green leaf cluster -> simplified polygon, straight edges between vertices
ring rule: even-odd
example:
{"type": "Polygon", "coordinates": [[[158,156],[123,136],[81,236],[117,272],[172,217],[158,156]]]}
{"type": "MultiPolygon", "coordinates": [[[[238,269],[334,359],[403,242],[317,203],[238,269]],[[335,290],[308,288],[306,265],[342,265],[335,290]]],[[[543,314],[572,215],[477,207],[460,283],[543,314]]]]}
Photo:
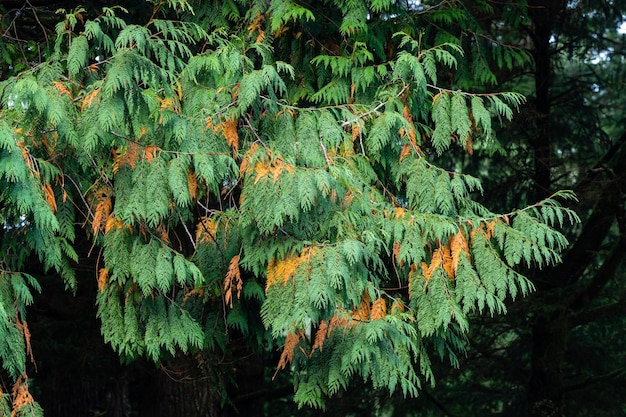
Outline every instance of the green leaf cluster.
{"type": "MultiPolygon", "coordinates": [[[[576,216],[554,198],[505,214],[493,213],[474,200],[482,187],[476,178],[437,167],[437,158],[456,145],[471,153],[473,144],[493,140],[492,117],[508,120],[524,97],[514,93],[477,93],[449,83],[444,74],[468,63],[462,41],[451,34],[414,33],[407,23],[453,22],[461,9],[437,9],[426,13],[385,0],[362,2],[338,0],[322,2],[332,24],[318,16],[316,7],[284,0],[268,2],[229,2],[211,21],[211,33],[191,17],[180,20],[152,18],[143,25],[125,23],[112,8],[85,24],[82,33],[76,33],[78,12],[70,13],[57,27],[54,53],[41,65],[1,83],[0,144],[3,252],[0,288],[0,324],[6,336],[0,344],[3,364],[15,379],[24,370],[26,336],[16,326],[38,282],[22,272],[32,251],[46,268],[60,273],[69,285],[74,285],[71,265],[78,260],[73,244],[79,227],[101,254],[97,275],[97,305],[104,338],[125,360],[144,355],[155,361],[183,352],[227,349],[230,331],[238,331],[259,348],[284,344],[279,368],[293,371],[298,403],[323,406],[325,396],[336,394],[358,376],[378,387],[417,396],[422,381],[433,382],[429,350],[454,360],[468,329],[468,315],[475,312],[504,313],[506,298],[528,293],[533,286],[522,274],[524,268],[554,264],[568,242],[554,227],[576,216]]],[[[209,1],[197,16],[204,16],[216,4],[209,1]]],[[[178,11],[188,10],[188,3],[173,1],[178,11]]]]}

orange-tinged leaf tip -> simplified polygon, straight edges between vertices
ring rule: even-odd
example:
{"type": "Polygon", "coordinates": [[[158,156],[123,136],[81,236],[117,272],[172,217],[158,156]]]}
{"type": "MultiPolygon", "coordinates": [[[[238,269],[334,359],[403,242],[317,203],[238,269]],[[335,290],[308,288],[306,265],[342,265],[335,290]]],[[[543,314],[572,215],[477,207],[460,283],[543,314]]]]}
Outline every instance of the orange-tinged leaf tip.
{"type": "Polygon", "coordinates": [[[97,283],[98,289],[101,293],[104,292],[108,276],[108,270],[105,268],[101,268],[98,275],[97,283]]]}
{"type": "Polygon", "coordinates": [[[145,148],[144,152],[144,156],[147,162],[150,163],[155,159],[160,148],[154,145],[149,145],[145,148]]]}
{"type": "Polygon", "coordinates": [[[101,90],[97,88],[85,95],[81,104],[81,111],[86,107],[90,107],[92,104],[94,100],[98,95],[100,91],[101,90]]]}
{"type": "Polygon", "coordinates": [[[403,159],[411,154],[411,146],[408,144],[402,148],[399,158],[399,160],[401,163],[403,159]]]}
{"type": "Polygon", "coordinates": [[[55,197],[54,192],[50,184],[46,184],[42,186],[42,187],[46,200],[52,211],[52,212],[56,212],[57,208],[56,200],[55,197]]]}
{"type": "Polygon", "coordinates": [[[303,336],[303,332],[291,332],[287,334],[285,342],[278,365],[277,366],[277,370],[285,369],[288,364],[292,362],[294,358],[295,350],[300,340],[301,336],[303,336]]]}
{"type": "Polygon", "coordinates": [[[399,299],[395,299],[391,307],[391,312],[392,314],[396,312],[404,312],[405,310],[405,306],[403,302],[399,299]]]}
{"type": "Polygon", "coordinates": [[[239,263],[240,255],[235,255],[231,260],[229,264],[229,268],[226,275],[224,282],[225,299],[225,303],[232,308],[233,306],[233,294],[235,290],[237,294],[237,298],[241,298],[241,291],[243,286],[243,282],[241,278],[239,263]]]}
{"type": "Polygon", "coordinates": [[[312,352],[318,349],[321,351],[323,347],[324,342],[330,330],[328,324],[324,320],[319,323],[318,329],[316,333],[314,343],[312,347],[312,352]]]}
{"type": "Polygon", "coordinates": [[[377,298],[379,299],[375,300],[372,306],[371,311],[371,319],[373,320],[377,320],[381,319],[385,317],[387,313],[386,301],[382,298],[377,298]]]}

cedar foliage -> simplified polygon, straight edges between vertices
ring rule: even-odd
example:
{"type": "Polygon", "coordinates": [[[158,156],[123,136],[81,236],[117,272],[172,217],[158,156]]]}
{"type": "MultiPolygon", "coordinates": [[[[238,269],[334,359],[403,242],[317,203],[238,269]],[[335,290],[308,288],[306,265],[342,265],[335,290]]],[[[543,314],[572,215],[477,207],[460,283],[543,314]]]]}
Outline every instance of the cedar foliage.
{"type": "MultiPolygon", "coordinates": [[[[323,407],[325,397],[341,391],[356,376],[370,381],[374,387],[416,396],[422,383],[434,383],[428,351],[432,345],[454,363],[467,331],[469,313],[505,313],[505,298],[526,294],[534,288],[521,271],[560,262],[559,253],[568,243],[554,227],[577,218],[557,201],[574,197],[568,191],[506,214],[493,213],[474,199],[482,191],[478,179],[437,166],[436,159],[455,146],[472,154],[475,147],[495,147],[491,119],[508,120],[524,98],[516,93],[475,93],[468,86],[492,82],[495,76],[477,55],[481,49],[443,28],[455,21],[476,32],[480,29],[467,11],[450,3],[419,10],[390,1],[325,1],[313,9],[289,0],[204,2],[194,9],[185,1],[154,2],[155,14],[143,25],[125,23],[122,9],[105,8],[97,19],[85,19],[82,8],[67,13],[57,26],[52,50],[45,61],[0,84],[0,173],[3,229],[0,292],[0,357],[18,392],[27,392],[25,365],[30,347],[25,312],[39,286],[35,277],[27,273],[27,263],[35,256],[46,270],[57,273],[74,289],[75,233],[87,233],[101,252],[97,302],[104,338],[127,361],[144,355],[156,361],[178,352],[225,349],[230,327],[258,341],[264,337],[283,349],[277,370],[289,369],[294,375],[297,403],[323,407]],[[248,318],[259,314],[266,329],[252,327],[248,318]]],[[[503,46],[494,65],[509,65],[527,58],[503,46]]],[[[24,404],[12,402],[16,412],[34,403],[26,393],[24,404]]],[[[10,407],[11,397],[3,393],[4,407],[10,407]]]]}

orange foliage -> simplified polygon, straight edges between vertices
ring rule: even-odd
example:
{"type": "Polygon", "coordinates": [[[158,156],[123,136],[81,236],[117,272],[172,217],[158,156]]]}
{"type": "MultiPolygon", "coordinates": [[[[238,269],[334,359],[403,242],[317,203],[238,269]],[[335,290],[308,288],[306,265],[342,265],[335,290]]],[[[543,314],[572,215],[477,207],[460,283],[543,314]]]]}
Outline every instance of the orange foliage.
{"type": "MultiPolygon", "coordinates": [[[[27,354],[32,362],[35,363],[31,344],[31,334],[29,330],[28,325],[26,321],[20,321],[19,318],[16,318],[16,324],[18,328],[22,334],[24,338],[26,349],[27,354]]],[[[16,313],[17,315],[17,308],[16,313]]]]}
{"type": "Polygon", "coordinates": [[[60,95],[66,95],[72,99],[73,99],[72,94],[68,88],[66,87],[64,83],[59,81],[57,81],[53,82],[53,84],[56,88],[59,91],[60,95]]]}
{"type": "Polygon", "coordinates": [[[236,118],[230,118],[214,127],[215,132],[220,131],[224,137],[228,145],[233,149],[234,153],[237,153],[239,148],[239,139],[237,127],[238,122],[236,118]]]}
{"type": "Polygon", "coordinates": [[[156,229],[155,231],[158,233],[160,238],[164,243],[169,244],[170,240],[168,230],[164,223],[160,223],[156,229]]]}
{"type": "Polygon", "coordinates": [[[199,297],[200,298],[204,297],[206,291],[202,288],[195,288],[189,291],[188,291],[184,294],[182,304],[185,304],[190,297],[195,296],[199,297]]]}
{"type": "Polygon", "coordinates": [[[497,223],[501,221],[498,219],[497,219],[486,223],[486,228],[487,230],[486,235],[487,239],[491,239],[493,235],[494,230],[497,223]]]}
{"type": "Polygon", "coordinates": [[[216,230],[217,226],[215,220],[209,217],[203,217],[197,226],[196,231],[196,244],[208,244],[215,243],[216,235],[216,230]]]}
{"type": "Polygon", "coordinates": [[[90,107],[92,104],[94,100],[98,95],[100,93],[100,89],[97,88],[90,92],[90,93],[86,94],[82,101],[80,110],[83,111],[84,107],[90,107]]]}
{"type": "Polygon", "coordinates": [[[33,403],[34,400],[28,389],[27,378],[25,375],[23,377],[19,377],[15,383],[12,389],[12,406],[11,417],[16,417],[18,414],[20,409],[33,403]]]}
{"type": "Polygon", "coordinates": [[[365,321],[369,319],[371,310],[371,306],[369,293],[367,291],[363,291],[362,299],[358,307],[353,312],[352,316],[354,320],[361,321],[365,321]]]}
{"type": "Polygon", "coordinates": [[[400,153],[399,160],[399,162],[402,162],[403,159],[411,154],[412,146],[408,144],[404,145],[400,153]]]}
{"type": "Polygon", "coordinates": [[[469,262],[470,259],[469,250],[469,246],[467,241],[462,230],[460,230],[456,235],[451,238],[449,243],[451,252],[452,262],[452,268],[454,275],[456,275],[461,256],[464,253],[469,262]]]}
{"type": "Polygon", "coordinates": [[[412,123],[413,120],[412,115],[408,106],[408,105],[405,104],[403,108],[403,118],[409,122],[410,123],[412,123]]]}
{"type": "Polygon", "coordinates": [[[181,100],[182,100],[183,96],[182,84],[179,82],[176,83],[177,87],[176,90],[178,99],[181,100]]]}
{"type": "Polygon", "coordinates": [[[448,246],[440,246],[433,252],[430,264],[427,264],[424,262],[421,263],[423,276],[428,280],[432,279],[431,278],[433,273],[439,268],[443,268],[449,278],[454,279],[454,273],[453,262],[450,249],[448,246]]]}
{"type": "MultiPolygon", "coordinates": [[[[275,38],[278,38],[284,35],[289,29],[289,27],[285,25],[281,25],[273,34],[274,39],[275,38]]],[[[297,39],[300,35],[298,34],[297,33],[294,37],[297,39]]]]}
{"type": "Polygon", "coordinates": [[[272,259],[269,263],[267,269],[266,293],[270,286],[280,283],[286,285],[295,274],[299,266],[310,259],[318,251],[314,246],[309,248],[304,248],[299,256],[289,256],[281,260],[272,259]]]}
{"type": "Polygon", "coordinates": [[[408,292],[409,298],[411,297],[412,287],[412,283],[418,268],[416,264],[412,263],[410,266],[410,268],[408,276],[408,292]]]}
{"type": "MultiPolygon", "coordinates": [[[[55,152],[56,145],[58,137],[58,136],[54,134],[51,135],[51,140],[47,139],[50,137],[47,135],[43,134],[41,137],[41,141],[43,144],[47,152],[52,156],[55,152]]],[[[35,146],[39,146],[36,143],[35,146]]]]}
{"type": "Polygon", "coordinates": [[[187,178],[188,188],[191,200],[193,200],[197,199],[197,192],[198,188],[197,177],[195,173],[188,170],[187,174],[187,178]]]}
{"type": "MultiPolygon", "coordinates": [[[[401,129],[401,135],[406,134],[409,138],[410,141],[413,146],[417,146],[416,135],[416,130],[413,123],[413,118],[408,105],[405,104],[403,111],[403,118],[408,122],[410,126],[408,130],[401,129]]],[[[400,159],[402,161],[402,155],[400,159]]]]}
{"type": "Polygon", "coordinates": [[[281,356],[279,362],[277,366],[277,371],[283,369],[290,363],[293,361],[295,350],[300,340],[304,335],[303,331],[295,333],[288,333],[285,342],[281,356]]]}
{"type": "Polygon", "coordinates": [[[108,276],[108,270],[105,268],[101,268],[99,271],[97,281],[97,285],[98,289],[101,293],[104,292],[108,276]]]}
{"type": "Polygon", "coordinates": [[[47,202],[53,212],[56,212],[57,208],[56,200],[55,197],[54,192],[50,184],[45,184],[47,185],[42,185],[42,189],[44,193],[47,202]]]}
{"type": "Polygon", "coordinates": [[[417,147],[417,138],[416,131],[413,125],[408,131],[407,134],[411,143],[414,147],[417,147]]]}
{"type": "Polygon", "coordinates": [[[393,247],[393,257],[396,263],[401,267],[403,263],[399,261],[399,253],[401,248],[401,244],[399,241],[395,241],[393,247]]]}
{"type": "Polygon", "coordinates": [[[347,190],[344,198],[342,204],[342,208],[345,209],[349,208],[353,199],[354,199],[354,195],[351,190],[347,190]]]}
{"type": "Polygon", "coordinates": [[[258,32],[257,39],[256,37],[255,43],[260,43],[264,40],[266,36],[264,31],[263,30],[262,24],[265,19],[265,17],[263,14],[259,14],[253,21],[249,27],[248,26],[248,30],[249,34],[253,34],[254,32],[258,32]]]}
{"type": "Polygon", "coordinates": [[[113,224],[109,225],[109,221],[112,208],[112,202],[110,196],[104,194],[100,196],[94,210],[94,214],[92,224],[92,230],[95,236],[102,227],[105,223],[105,233],[110,229],[113,224]]]}
{"type": "Polygon", "coordinates": [[[381,319],[385,317],[387,313],[386,301],[382,298],[377,298],[372,305],[371,312],[371,320],[377,320],[381,319]]]}
{"type": "Polygon", "coordinates": [[[243,284],[240,271],[239,264],[240,255],[236,255],[231,259],[224,283],[224,293],[225,303],[229,305],[232,309],[233,305],[233,293],[235,289],[237,292],[237,298],[240,298],[243,284]]]}
{"type": "Polygon", "coordinates": [[[344,315],[340,315],[335,313],[329,322],[322,320],[319,325],[318,329],[315,335],[314,342],[311,350],[310,355],[312,355],[314,351],[319,349],[320,351],[323,349],[323,345],[325,341],[334,329],[339,327],[344,329],[351,328],[354,323],[352,320],[346,319],[344,315]]]}
{"type": "Polygon", "coordinates": [[[160,110],[170,110],[174,109],[174,105],[173,98],[170,97],[164,98],[157,97],[157,99],[160,103],[160,110]]]}
{"type": "Polygon", "coordinates": [[[312,347],[312,352],[318,349],[321,351],[322,350],[323,344],[326,338],[329,333],[329,327],[326,322],[327,321],[321,321],[315,337],[313,346],[312,347]]]}
{"type": "Polygon", "coordinates": [[[433,97],[431,105],[435,105],[434,104],[439,97],[441,96],[441,92],[436,94],[433,97]]]}
{"type": "Polygon", "coordinates": [[[394,219],[398,219],[403,218],[405,217],[406,211],[404,208],[400,207],[395,207],[394,210],[394,219]]]}
{"type": "Polygon", "coordinates": [[[329,333],[333,328],[338,327],[350,327],[352,326],[352,322],[350,321],[343,315],[334,314],[332,318],[331,319],[329,326],[329,333]]]}
{"type": "MultiPolygon", "coordinates": [[[[169,97],[163,98],[157,97],[157,99],[160,103],[160,111],[165,111],[163,110],[171,111],[177,114],[181,114],[181,110],[180,103],[177,96],[169,97]]],[[[163,120],[163,115],[161,115],[159,121],[161,124],[163,120]]],[[[178,91],[177,90],[177,94],[182,94],[182,90],[178,91]]]]}
{"type": "Polygon", "coordinates": [[[394,300],[391,307],[391,312],[392,314],[398,311],[402,312],[405,311],[405,307],[403,302],[399,299],[394,299],[394,300]]]}
{"type": "Polygon", "coordinates": [[[439,249],[433,254],[430,265],[425,262],[421,262],[422,272],[423,276],[425,277],[427,281],[431,279],[432,273],[442,265],[442,258],[439,253],[438,254],[439,249]]]}
{"type": "Polygon", "coordinates": [[[144,150],[144,156],[147,162],[151,163],[157,155],[157,153],[160,149],[160,148],[154,145],[148,145],[144,150]]]}
{"type": "Polygon", "coordinates": [[[130,166],[133,170],[135,168],[139,153],[139,145],[135,142],[130,142],[125,152],[123,153],[114,152],[114,157],[113,172],[116,173],[120,167],[126,164],[130,166]]]}
{"type": "MultiPolygon", "coordinates": [[[[35,168],[34,158],[29,152],[26,146],[22,141],[16,140],[17,147],[18,146],[21,150],[22,156],[28,168],[38,177],[39,177],[39,173],[35,168]]],[[[16,134],[18,130],[19,131],[21,132],[22,128],[16,130],[16,134]]]]}
{"type": "Polygon", "coordinates": [[[281,158],[277,158],[276,160],[270,163],[260,162],[256,162],[254,169],[256,176],[254,183],[256,184],[259,180],[268,175],[271,174],[273,175],[273,183],[276,183],[279,177],[284,170],[290,173],[294,172],[295,168],[293,165],[285,163],[281,158]]]}
{"type": "Polygon", "coordinates": [[[270,166],[266,164],[261,162],[257,162],[255,165],[254,170],[256,174],[256,177],[254,183],[256,184],[259,180],[267,175],[271,172],[270,166]]]}
{"type": "Polygon", "coordinates": [[[253,156],[259,148],[259,145],[255,142],[245,153],[242,159],[242,161],[240,167],[240,175],[244,175],[250,172],[252,168],[252,167],[249,166],[253,156]]]}
{"type": "Polygon", "coordinates": [[[106,221],[104,232],[107,233],[112,229],[114,228],[116,229],[120,229],[124,226],[123,222],[119,219],[113,216],[109,216],[106,221]]]}
{"type": "Polygon", "coordinates": [[[441,254],[444,271],[445,271],[449,278],[454,279],[455,275],[453,266],[453,262],[450,248],[447,246],[441,246],[441,254]]]}
{"type": "Polygon", "coordinates": [[[353,123],[355,124],[352,124],[351,132],[352,136],[352,142],[354,143],[358,137],[359,138],[361,135],[361,131],[359,126],[357,123],[353,123]]]}

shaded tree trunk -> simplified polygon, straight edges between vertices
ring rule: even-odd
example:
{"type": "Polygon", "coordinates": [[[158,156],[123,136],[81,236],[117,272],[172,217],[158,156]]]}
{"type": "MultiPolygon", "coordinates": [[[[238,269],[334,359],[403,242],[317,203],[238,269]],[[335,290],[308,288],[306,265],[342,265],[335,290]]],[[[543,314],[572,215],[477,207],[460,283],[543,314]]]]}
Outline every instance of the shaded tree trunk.
{"type": "Polygon", "coordinates": [[[43,408],[46,417],[80,417],[97,416],[118,417],[210,417],[228,415],[221,407],[221,388],[219,384],[203,376],[194,359],[186,357],[175,358],[168,366],[160,367],[141,359],[130,364],[122,364],[117,354],[104,342],[100,333],[100,323],[96,318],[94,286],[85,281],[93,278],[93,271],[83,273],[76,296],[65,290],[59,277],[45,277],[41,279],[44,296],[40,297],[29,311],[28,320],[32,336],[35,363],[29,371],[33,395],[43,408]]]}
{"type": "Polygon", "coordinates": [[[558,0],[550,2],[532,1],[529,4],[532,22],[531,35],[533,42],[533,56],[535,63],[535,72],[534,76],[535,82],[535,133],[530,139],[530,144],[533,150],[534,162],[534,172],[533,179],[535,190],[535,201],[544,198],[551,194],[551,128],[550,113],[551,107],[550,90],[552,78],[552,50],[550,44],[556,13],[564,6],[563,1],[558,0]]]}
{"type": "MultiPolygon", "coordinates": [[[[550,43],[558,14],[567,4],[561,0],[554,0],[546,2],[529,1],[529,13],[532,23],[530,32],[534,47],[533,54],[535,65],[535,135],[530,140],[534,158],[534,170],[533,178],[536,200],[544,198],[551,194],[551,155],[552,149],[551,114],[551,102],[550,93],[552,73],[552,49],[550,43]]],[[[532,417],[545,417],[560,416],[563,404],[563,378],[562,371],[569,332],[567,314],[556,300],[557,305],[539,311],[532,329],[531,370],[527,393],[528,401],[528,414],[532,417]]],[[[550,287],[556,283],[546,283],[550,287]]],[[[544,283],[539,282],[538,286],[544,283]]]]}
{"type": "Polygon", "coordinates": [[[189,358],[179,358],[175,366],[167,370],[153,368],[143,373],[143,377],[135,381],[136,387],[129,392],[138,399],[134,415],[149,417],[181,417],[192,416],[203,417],[224,416],[228,415],[225,411],[221,410],[219,398],[220,388],[206,378],[199,377],[193,368],[193,361],[189,358]]]}
{"type": "MultiPolygon", "coordinates": [[[[540,304],[533,309],[534,320],[531,332],[531,367],[527,391],[528,417],[559,417],[563,415],[563,397],[567,388],[564,383],[563,369],[566,359],[569,335],[572,328],[572,318],[581,308],[599,295],[613,274],[599,274],[588,283],[580,281],[585,271],[597,256],[597,252],[615,224],[616,214],[624,209],[616,206],[621,197],[620,184],[624,175],[622,140],[618,140],[615,149],[609,151],[604,159],[589,177],[582,181],[577,188],[590,213],[586,223],[563,263],[553,270],[541,272],[535,279],[539,292],[534,300],[540,304]],[[610,179],[598,180],[609,160],[616,169],[608,175],[610,179]],[[589,190],[584,188],[593,188],[594,196],[584,196],[589,190]],[[622,158],[612,158],[619,152],[622,158]],[[585,304],[579,301],[585,297],[585,304]]],[[[535,62],[535,106],[536,116],[534,136],[530,141],[534,158],[534,175],[535,199],[544,198],[552,192],[551,173],[552,133],[551,122],[551,92],[553,68],[553,48],[551,44],[553,34],[559,31],[560,20],[566,11],[567,3],[561,0],[529,1],[529,13],[532,23],[529,30],[534,46],[533,55],[535,62]]],[[[620,260],[616,259],[606,266],[614,272],[620,260]]]]}
{"type": "Polygon", "coordinates": [[[563,401],[563,367],[570,329],[567,312],[561,310],[550,314],[546,314],[539,318],[532,329],[531,376],[528,389],[529,415],[533,417],[556,417],[562,415],[563,401]]]}

